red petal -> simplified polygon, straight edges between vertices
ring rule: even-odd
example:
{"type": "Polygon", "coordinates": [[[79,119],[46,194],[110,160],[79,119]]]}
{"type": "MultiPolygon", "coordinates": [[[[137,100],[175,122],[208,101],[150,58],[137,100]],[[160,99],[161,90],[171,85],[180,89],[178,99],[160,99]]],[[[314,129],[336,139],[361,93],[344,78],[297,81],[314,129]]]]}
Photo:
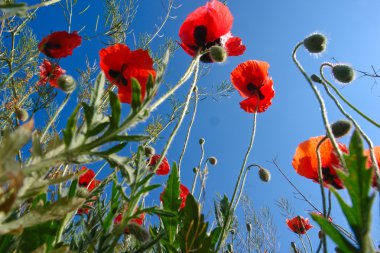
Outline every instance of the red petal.
{"type": "Polygon", "coordinates": [[[238,37],[232,37],[228,39],[224,46],[226,49],[228,56],[237,56],[241,55],[245,52],[246,48],[247,47],[242,44],[242,40],[238,37]]]}

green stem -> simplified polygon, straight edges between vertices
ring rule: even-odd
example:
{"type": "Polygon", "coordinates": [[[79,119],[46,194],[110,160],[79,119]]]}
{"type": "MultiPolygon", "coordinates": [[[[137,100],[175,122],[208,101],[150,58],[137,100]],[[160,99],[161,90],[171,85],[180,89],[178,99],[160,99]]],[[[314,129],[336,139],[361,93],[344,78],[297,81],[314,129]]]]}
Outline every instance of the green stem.
{"type": "Polygon", "coordinates": [[[178,167],[178,171],[179,175],[180,175],[182,160],[186,150],[187,145],[189,140],[190,134],[195,118],[197,110],[198,100],[199,99],[198,94],[198,89],[196,85],[193,92],[194,92],[195,95],[194,98],[194,108],[191,120],[188,127],[184,144],[179,158],[178,167]]]}
{"type": "Polygon", "coordinates": [[[221,233],[215,252],[218,252],[220,248],[224,242],[226,238],[228,230],[227,232],[226,230],[227,228],[230,224],[233,214],[233,204],[243,175],[248,158],[253,145],[256,129],[256,121],[257,113],[254,113],[253,118],[253,125],[251,137],[250,142],[245,155],[243,162],[234,190],[230,203],[228,213],[227,219],[224,222],[221,233]]]}
{"type": "Polygon", "coordinates": [[[323,64],[320,68],[320,72],[321,76],[323,79],[322,84],[326,92],[333,101],[343,115],[350,120],[350,121],[358,131],[360,134],[364,139],[369,147],[371,162],[372,160],[372,166],[374,167],[375,173],[377,180],[377,189],[380,193],[380,172],[376,157],[374,150],[374,146],[371,140],[368,136],[362,129],[355,119],[348,113],[347,113],[339,102],[335,97],[330,91],[328,87],[327,88],[328,83],[324,77],[323,74],[323,66],[324,68],[323,64]]]}
{"type": "Polygon", "coordinates": [[[313,253],[314,252],[313,249],[311,241],[309,236],[308,235],[307,231],[306,234],[305,234],[307,238],[310,248],[311,251],[309,252],[313,253]]]}
{"type": "Polygon", "coordinates": [[[44,130],[42,136],[41,134],[40,142],[43,143],[48,132],[48,131],[52,125],[56,120],[58,116],[63,109],[66,105],[72,93],[68,93],[58,109],[57,110],[53,116],[53,117],[50,118],[49,122],[44,130]]]}
{"type": "Polygon", "coordinates": [[[373,120],[368,116],[358,109],[345,98],[333,84],[326,79],[323,73],[323,68],[329,66],[327,67],[331,67],[333,66],[329,63],[323,63],[320,68],[320,72],[322,80],[331,88],[334,90],[334,91],[339,97],[343,101],[352,109],[369,122],[375,126],[379,128],[380,128],[380,124],[373,120]]]}
{"type": "Polygon", "coordinates": [[[200,143],[201,149],[201,157],[193,180],[191,193],[193,196],[195,188],[197,180],[198,175],[203,161],[205,152],[204,151],[204,143],[202,143],[201,145],[200,143]]]}
{"type": "Polygon", "coordinates": [[[321,111],[323,121],[326,131],[327,135],[332,143],[335,151],[339,158],[341,165],[345,168],[346,168],[346,164],[341,151],[339,148],[337,143],[332,133],[331,127],[328,120],[327,113],[323,98],[321,96],[319,91],[315,86],[312,81],[303,68],[297,59],[296,54],[296,53],[299,48],[299,47],[303,45],[303,42],[299,42],[294,49],[292,53],[292,57],[293,61],[302,74],[308,82],[314,93],[319,103],[321,111]]]}

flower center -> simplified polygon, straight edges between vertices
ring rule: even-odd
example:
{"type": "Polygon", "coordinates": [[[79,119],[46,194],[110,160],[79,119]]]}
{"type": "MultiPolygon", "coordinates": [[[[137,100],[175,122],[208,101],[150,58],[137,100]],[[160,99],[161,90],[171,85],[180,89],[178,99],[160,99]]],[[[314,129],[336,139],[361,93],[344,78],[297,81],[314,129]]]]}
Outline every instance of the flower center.
{"type": "Polygon", "coordinates": [[[342,189],[343,187],[342,183],[337,175],[335,171],[334,171],[328,167],[323,167],[322,169],[323,181],[333,186],[337,189],[342,189]]]}
{"type": "Polygon", "coordinates": [[[256,86],[252,83],[248,83],[246,87],[248,91],[250,91],[252,95],[256,95],[261,100],[265,98],[265,97],[260,90],[260,89],[262,85],[262,84],[258,87],[256,86]]]}
{"type": "Polygon", "coordinates": [[[120,82],[122,85],[127,86],[128,82],[127,81],[122,74],[121,71],[117,71],[110,69],[108,72],[109,75],[115,80],[112,82],[116,84],[120,82]]]}
{"type": "MultiPolygon", "coordinates": [[[[207,42],[207,28],[204,26],[197,26],[194,30],[194,34],[193,34],[195,41],[195,42],[198,47],[198,48],[195,47],[191,49],[194,49],[196,52],[199,48],[203,51],[206,50],[215,45],[221,45],[221,41],[220,38],[216,39],[216,40],[211,42],[207,42]]],[[[209,53],[202,55],[200,59],[202,62],[209,63],[213,62],[211,58],[209,53]]]]}

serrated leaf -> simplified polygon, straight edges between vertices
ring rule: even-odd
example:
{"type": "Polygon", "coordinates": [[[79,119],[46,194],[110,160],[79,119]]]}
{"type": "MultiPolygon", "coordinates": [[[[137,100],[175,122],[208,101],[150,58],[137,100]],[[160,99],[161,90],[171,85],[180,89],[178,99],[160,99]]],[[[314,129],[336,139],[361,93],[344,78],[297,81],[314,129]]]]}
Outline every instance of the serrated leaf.
{"type": "Polygon", "coordinates": [[[141,99],[142,95],[141,92],[141,87],[137,79],[133,78],[131,78],[132,88],[132,99],[131,106],[133,111],[136,111],[141,105],[141,99]]]}
{"type": "Polygon", "coordinates": [[[63,131],[64,140],[66,147],[67,148],[68,148],[72,140],[76,125],[77,114],[80,108],[80,104],[78,104],[72,113],[67,122],[66,127],[63,131]]]}
{"type": "Polygon", "coordinates": [[[117,141],[134,142],[139,142],[148,140],[151,137],[144,135],[117,135],[110,138],[110,141],[117,141]]]}
{"type": "Polygon", "coordinates": [[[86,133],[86,136],[89,137],[95,136],[95,135],[99,134],[109,126],[109,122],[103,122],[94,126],[91,126],[91,130],[90,128],[86,133]]]}
{"type": "Polygon", "coordinates": [[[94,113],[94,108],[90,106],[85,103],[82,103],[82,106],[84,111],[87,127],[89,128],[91,125],[94,113]]]}
{"type": "Polygon", "coordinates": [[[111,155],[116,153],[122,150],[127,144],[128,143],[121,143],[119,144],[118,144],[105,151],[97,152],[93,153],[96,155],[102,156],[102,157],[111,155]]]}
{"type": "Polygon", "coordinates": [[[105,80],[105,76],[103,72],[99,72],[101,73],[97,76],[97,78],[95,82],[94,89],[91,94],[90,104],[95,108],[98,108],[102,101],[101,100],[102,96],[104,92],[105,80]]]}
{"type": "Polygon", "coordinates": [[[109,91],[109,98],[111,110],[111,121],[110,119],[111,127],[109,128],[113,129],[117,128],[119,124],[120,120],[121,110],[121,104],[116,94],[111,91],[109,91]]]}
{"type": "Polygon", "coordinates": [[[335,242],[339,249],[346,253],[358,253],[357,249],[331,224],[333,223],[330,222],[325,218],[315,214],[311,214],[311,216],[319,225],[324,232],[335,242]]]}
{"type": "Polygon", "coordinates": [[[72,197],[76,196],[76,194],[78,183],[78,179],[74,179],[71,183],[68,194],[68,198],[74,198],[72,197]]]}

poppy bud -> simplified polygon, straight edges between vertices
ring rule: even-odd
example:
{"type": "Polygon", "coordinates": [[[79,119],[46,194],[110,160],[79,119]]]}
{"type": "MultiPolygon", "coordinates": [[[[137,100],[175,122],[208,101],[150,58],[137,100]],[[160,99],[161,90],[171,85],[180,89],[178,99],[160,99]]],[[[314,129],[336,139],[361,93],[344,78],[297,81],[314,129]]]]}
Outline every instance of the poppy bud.
{"type": "Polygon", "coordinates": [[[24,122],[25,121],[27,120],[29,116],[27,111],[24,109],[20,108],[15,110],[17,111],[15,112],[18,119],[24,122]]]}
{"type": "Polygon", "coordinates": [[[213,156],[212,156],[208,158],[210,164],[212,165],[216,165],[217,163],[217,158],[213,156]]]}
{"type": "Polygon", "coordinates": [[[210,49],[210,56],[213,62],[223,62],[227,59],[227,55],[226,51],[223,47],[219,46],[212,46],[210,49]]]}
{"type": "Polygon", "coordinates": [[[334,136],[334,137],[339,138],[345,135],[349,132],[351,128],[351,124],[349,121],[343,120],[339,120],[337,121],[331,125],[332,132],[334,136]]]}
{"type": "Polygon", "coordinates": [[[205,139],[204,138],[200,138],[202,139],[199,139],[199,144],[202,145],[205,143],[205,139]]]}
{"type": "Polygon", "coordinates": [[[155,154],[155,150],[154,148],[150,146],[145,146],[147,147],[144,147],[145,156],[149,158],[150,157],[154,155],[155,154]]]}
{"type": "Polygon", "coordinates": [[[299,251],[295,243],[296,242],[291,242],[291,246],[294,251],[295,252],[299,252],[299,251]]]}
{"type": "Polygon", "coordinates": [[[321,229],[318,233],[318,238],[321,239],[322,239],[322,238],[324,234],[324,233],[321,229]]]}
{"type": "Polygon", "coordinates": [[[313,34],[308,37],[304,39],[303,43],[306,49],[311,53],[321,53],[325,50],[327,41],[326,37],[322,34],[316,33],[317,34],[313,34]]]}
{"type": "Polygon", "coordinates": [[[229,253],[233,253],[234,251],[233,250],[233,246],[231,243],[227,245],[227,248],[229,253]]]}
{"type": "Polygon", "coordinates": [[[61,75],[58,79],[58,85],[64,92],[69,93],[70,93],[75,90],[77,84],[76,83],[75,79],[70,75],[61,75]]]}
{"type": "Polygon", "coordinates": [[[355,73],[353,69],[353,68],[348,65],[344,64],[337,64],[332,67],[332,69],[333,75],[336,80],[342,83],[348,83],[352,82],[355,78],[355,73]]]}
{"type": "Polygon", "coordinates": [[[199,168],[195,167],[193,169],[193,173],[197,173],[198,169],[199,168]]]}
{"type": "Polygon", "coordinates": [[[252,228],[252,225],[250,223],[246,223],[246,227],[248,232],[251,232],[252,228]]]}
{"type": "Polygon", "coordinates": [[[264,182],[266,182],[270,181],[271,177],[271,173],[267,169],[260,167],[259,169],[259,173],[258,171],[260,179],[264,182]]]}
{"type": "Polygon", "coordinates": [[[317,83],[322,83],[322,82],[321,78],[314,74],[311,75],[311,80],[317,83]]]}

